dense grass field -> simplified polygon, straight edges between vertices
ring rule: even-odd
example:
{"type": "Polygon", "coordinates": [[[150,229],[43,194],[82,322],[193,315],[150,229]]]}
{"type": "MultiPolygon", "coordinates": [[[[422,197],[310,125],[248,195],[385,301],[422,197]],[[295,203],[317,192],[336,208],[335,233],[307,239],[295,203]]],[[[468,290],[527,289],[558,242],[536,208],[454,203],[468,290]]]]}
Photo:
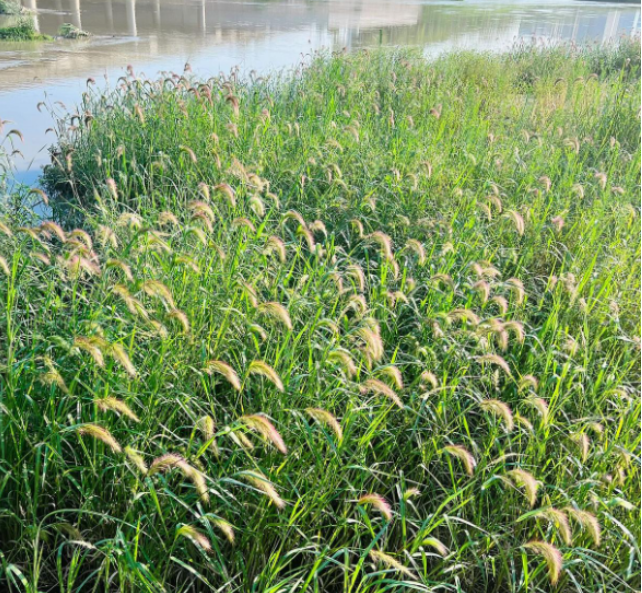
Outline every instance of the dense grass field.
{"type": "Polygon", "coordinates": [[[640,42],[636,39],[611,48],[518,49],[506,55],[453,54],[430,62],[414,52],[317,55],[293,72],[262,78],[233,73],[199,81],[188,71],[151,81],[130,69],[111,91],[98,91],[91,79],[77,112],[58,105],[57,143],[41,191],[23,192],[6,202],[0,231],[0,589],[13,592],[316,592],[320,593],[635,592],[640,582],[640,42]],[[53,218],[43,222],[37,214],[48,195],[53,218]]]}

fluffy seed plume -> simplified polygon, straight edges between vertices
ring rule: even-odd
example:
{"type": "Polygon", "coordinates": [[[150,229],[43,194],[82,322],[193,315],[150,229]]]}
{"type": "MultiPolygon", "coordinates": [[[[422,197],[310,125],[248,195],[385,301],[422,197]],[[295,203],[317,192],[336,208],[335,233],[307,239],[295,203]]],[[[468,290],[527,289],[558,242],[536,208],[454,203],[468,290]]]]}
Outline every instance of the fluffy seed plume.
{"type": "Polygon", "coordinates": [[[503,420],[508,432],[512,431],[514,427],[513,415],[509,406],[505,403],[496,399],[488,399],[480,402],[480,406],[483,410],[501,418],[503,420]]]}
{"type": "Polygon", "coordinates": [[[49,386],[54,385],[58,387],[62,392],[66,394],[69,392],[66,384],[63,378],[50,359],[45,358],[45,363],[49,369],[39,377],[40,381],[45,385],[49,386]]]}
{"type": "Polygon", "coordinates": [[[109,350],[110,355],[122,366],[130,377],[135,378],[137,374],[136,370],[123,346],[119,343],[114,343],[110,345],[109,350]]]}
{"type": "Polygon", "coordinates": [[[435,538],[427,538],[422,541],[422,545],[431,547],[436,550],[437,553],[442,557],[446,557],[449,553],[448,548],[439,540],[435,538]]]}
{"type": "Polygon", "coordinates": [[[195,468],[190,465],[182,456],[175,454],[165,454],[155,459],[152,463],[148,471],[148,475],[151,476],[159,472],[164,472],[176,468],[180,470],[184,477],[192,482],[198,495],[202,502],[209,503],[209,494],[205,478],[203,474],[195,468]]]}
{"type": "Polygon", "coordinates": [[[387,260],[392,260],[394,257],[393,251],[392,240],[389,236],[381,231],[376,231],[367,236],[368,238],[380,246],[384,255],[387,260]]]}
{"type": "Polygon", "coordinates": [[[357,501],[359,505],[371,505],[385,517],[388,521],[392,521],[392,510],[390,505],[383,496],[376,493],[368,493],[361,496],[357,501]]]}
{"type": "Polygon", "coordinates": [[[170,291],[164,284],[156,280],[149,280],[142,282],[141,289],[148,295],[159,298],[172,308],[175,308],[174,300],[170,291]]]}
{"type": "Polygon", "coordinates": [[[357,264],[352,264],[347,266],[345,275],[355,283],[360,291],[364,291],[366,283],[365,275],[363,269],[357,264]]]}
{"type": "Polygon", "coordinates": [[[552,585],[556,585],[562,570],[562,553],[554,546],[546,542],[534,540],[524,544],[523,547],[544,558],[547,565],[549,578],[552,585]]]}
{"type": "Polygon", "coordinates": [[[158,220],[158,224],[161,226],[174,225],[172,226],[180,227],[180,222],[176,216],[176,215],[169,211],[162,211],[159,215],[158,220]]]}
{"type": "Polygon", "coordinates": [[[429,386],[433,388],[433,389],[437,389],[439,385],[439,382],[435,374],[431,371],[425,371],[421,373],[420,379],[421,383],[429,386]]]}
{"type": "Polygon", "coordinates": [[[447,319],[452,322],[453,321],[465,321],[470,324],[474,326],[479,325],[480,321],[479,317],[475,314],[472,310],[463,308],[456,308],[447,314],[447,319]]]}
{"type": "Polygon", "coordinates": [[[590,440],[587,434],[579,432],[571,435],[570,437],[573,442],[577,445],[580,451],[581,459],[583,463],[587,460],[589,454],[590,448],[590,440]]]}
{"type": "Polygon", "coordinates": [[[280,497],[272,483],[263,475],[257,472],[246,471],[241,474],[245,479],[249,483],[256,488],[261,491],[274,503],[277,508],[281,509],[285,507],[285,501],[280,497]]]}
{"type": "Polygon", "coordinates": [[[127,417],[135,422],[139,422],[139,418],[126,403],[119,399],[111,396],[106,396],[96,400],[96,405],[102,412],[111,411],[127,417]]]}
{"type": "Polygon", "coordinates": [[[261,414],[243,415],[239,421],[249,428],[261,434],[264,439],[270,441],[282,454],[287,454],[287,448],[280,434],[270,420],[261,414]]]}
{"type": "Polygon", "coordinates": [[[281,263],[285,263],[287,259],[287,253],[285,243],[278,237],[273,235],[268,238],[264,253],[276,253],[281,263]]]}
{"type": "Polygon", "coordinates": [[[342,349],[335,349],[328,354],[328,361],[335,363],[339,363],[342,367],[348,377],[352,377],[356,374],[357,370],[356,366],[352,358],[348,352],[342,349]]]}
{"type": "Polygon", "coordinates": [[[356,336],[362,340],[364,344],[363,351],[369,363],[379,361],[384,356],[384,348],[383,341],[379,333],[375,328],[367,327],[360,327],[355,333],[356,336]]]}
{"type": "Polygon", "coordinates": [[[546,509],[543,509],[535,513],[534,517],[546,520],[554,525],[558,531],[564,543],[569,546],[572,544],[572,533],[567,515],[561,510],[554,508],[550,508],[546,509]]]}
{"type": "Polygon", "coordinates": [[[503,315],[507,313],[508,309],[508,303],[505,297],[499,295],[491,297],[490,302],[495,304],[498,308],[500,313],[503,315]]]}
{"type": "Polygon", "coordinates": [[[52,221],[44,221],[40,226],[41,232],[49,236],[53,234],[58,238],[60,242],[65,243],[67,239],[65,234],[63,230],[59,225],[52,221]]]}
{"type": "Polygon", "coordinates": [[[223,195],[227,200],[229,204],[232,208],[236,208],[236,202],[235,193],[233,189],[228,183],[223,183],[216,185],[213,189],[217,192],[223,195]]]}
{"type": "Polygon", "coordinates": [[[284,390],[284,386],[278,373],[269,365],[263,361],[255,360],[249,365],[248,374],[256,374],[264,377],[274,384],[277,389],[282,393],[284,390]]]}
{"type": "Polygon", "coordinates": [[[525,375],[520,379],[519,384],[519,390],[521,391],[525,389],[532,388],[533,390],[537,390],[539,383],[538,379],[532,375],[525,375]]]}
{"type": "Polygon", "coordinates": [[[416,578],[410,570],[393,557],[383,552],[373,549],[369,553],[373,561],[378,564],[382,564],[403,574],[412,579],[416,578]]]}
{"type": "Polygon", "coordinates": [[[525,289],[522,281],[517,278],[509,278],[506,282],[518,305],[522,304],[525,298],[525,289]]]}
{"type": "Polygon", "coordinates": [[[281,304],[277,302],[267,302],[259,305],[257,309],[259,313],[270,317],[281,322],[289,331],[293,328],[290,316],[287,309],[281,304]]]}
{"type": "Polygon", "coordinates": [[[423,266],[426,260],[426,255],[425,250],[423,245],[420,241],[413,239],[409,239],[406,244],[406,248],[410,251],[414,252],[417,256],[418,260],[418,265],[423,266]]]}
{"type": "Polygon", "coordinates": [[[216,373],[222,375],[232,386],[235,390],[240,391],[241,389],[241,382],[235,370],[228,364],[219,360],[212,360],[207,362],[204,371],[210,375],[216,373]]]}
{"type": "Polygon", "coordinates": [[[599,521],[592,513],[569,506],[563,509],[567,514],[570,517],[576,521],[589,532],[596,546],[599,546],[601,541],[601,527],[599,521]]]}
{"type": "Polygon", "coordinates": [[[480,295],[481,300],[483,304],[487,303],[489,299],[491,290],[489,283],[483,280],[479,280],[473,284],[471,288],[480,295]]]}
{"type": "Polygon", "coordinates": [[[7,224],[5,224],[1,219],[0,222],[0,232],[4,234],[8,237],[12,237],[13,233],[7,224]]]}
{"type": "Polygon", "coordinates": [[[306,408],[306,413],[319,423],[328,427],[334,432],[339,442],[341,442],[343,438],[343,432],[340,424],[336,417],[329,412],[325,410],[317,408],[306,408]]]}
{"type": "Polygon", "coordinates": [[[398,367],[392,365],[388,365],[378,370],[378,373],[388,379],[394,384],[395,388],[401,390],[404,388],[404,384],[402,374],[398,367]]]}
{"type": "Polygon", "coordinates": [[[234,544],[235,539],[235,535],[233,525],[223,519],[219,518],[208,518],[209,522],[223,534],[230,544],[234,544]]]}
{"type": "Polygon", "coordinates": [[[524,487],[524,493],[528,501],[531,508],[535,505],[537,498],[537,494],[540,484],[531,473],[521,468],[516,468],[507,472],[507,475],[513,484],[517,487],[524,487]]]}
{"type": "Polygon", "coordinates": [[[148,319],[149,315],[143,304],[138,299],[134,297],[124,285],[120,284],[115,284],[112,289],[112,292],[123,300],[128,309],[133,315],[143,317],[144,319],[148,319]]]}
{"type": "Polygon", "coordinates": [[[498,355],[494,354],[488,354],[477,357],[477,361],[482,364],[488,364],[498,366],[509,376],[512,376],[509,366],[505,359],[498,355]]]}
{"type": "Polygon", "coordinates": [[[370,393],[377,395],[383,395],[389,399],[402,410],[404,405],[398,396],[388,385],[377,379],[368,379],[361,385],[360,390],[363,395],[370,393]]]}
{"type": "Polygon", "coordinates": [[[105,263],[106,268],[116,268],[120,270],[123,274],[129,281],[133,281],[133,275],[130,266],[124,262],[114,258],[107,260],[106,265],[105,263]]]}
{"type": "Polygon", "coordinates": [[[172,308],[167,313],[168,317],[177,321],[178,321],[181,327],[184,334],[189,334],[190,330],[190,325],[189,320],[186,314],[182,311],[176,308],[172,308]]]}
{"type": "Polygon", "coordinates": [[[95,424],[84,424],[76,429],[79,434],[89,436],[104,443],[115,453],[120,453],[122,450],[121,446],[108,429],[95,424]]]}
{"type": "Polygon", "coordinates": [[[209,416],[203,416],[197,421],[196,425],[197,429],[201,432],[206,442],[210,442],[208,446],[211,452],[217,457],[219,456],[219,450],[215,439],[216,429],[214,420],[209,416]]]}
{"type": "Polygon", "coordinates": [[[523,217],[517,211],[513,210],[508,210],[504,215],[512,221],[515,227],[515,229],[520,236],[524,234],[525,229],[525,225],[523,217]]]}
{"type": "Polygon", "coordinates": [[[525,336],[523,325],[519,321],[511,320],[504,323],[504,328],[509,331],[513,333],[514,336],[521,345],[524,342],[525,336]]]}
{"type": "Polygon", "coordinates": [[[179,455],[169,453],[171,454],[165,454],[154,459],[149,469],[149,474],[150,476],[158,472],[162,472],[167,471],[178,466],[185,461],[183,457],[179,455]]]}
{"type": "Polygon", "coordinates": [[[134,465],[135,465],[142,475],[147,475],[148,469],[143,456],[132,448],[128,446],[124,447],[124,451],[129,461],[134,465]]]}
{"type": "Polygon", "coordinates": [[[443,451],[447,452],[448,454],[457,458],[461,461],[467,474],[472,476],[477,463],[472,454],[464,447],[460,445],[448,445],[443,448],[443,451]]]}
{"type": "Polygon", "coordinates": [[[107,345],[105,341],[96,337],[89,337],[77,336],[73,343],[73,347],[86,352],[91,356],[96,364],[100,367],[104,367],[104,359],[103,350],[107,345]]]}
{"type": "Polygon", "coordinates": [[[188,525],[184,525],[179,528],[177,532],[177,536],[181,536],[186,538],[193,542],[196,546],[202,549],[206,552],[211,552],[211,544],[208,538],[194,527],[188,525]]]}
{"type": "Polygon", "coordinates": [[[404,491],[402,497],[404,501],[407,501],[421,494],[421,492],[418,488],[414,487],[411,487],[404,491]]]}
{"type": "Polygon", "coordinates": [[[542,424],[544,425],[548,424],[549,418],[549,408],[548,404],[544,399],[537,397],[530,397],[523,401],[526,404],[536,409],[540,415],[542,424]]]}

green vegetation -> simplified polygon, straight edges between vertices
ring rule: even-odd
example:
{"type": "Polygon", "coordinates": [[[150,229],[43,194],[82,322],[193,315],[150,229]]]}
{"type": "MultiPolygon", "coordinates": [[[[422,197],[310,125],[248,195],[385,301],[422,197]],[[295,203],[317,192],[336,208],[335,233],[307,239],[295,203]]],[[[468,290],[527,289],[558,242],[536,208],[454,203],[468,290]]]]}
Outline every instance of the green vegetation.
{"type": "Polygon", "coordinates": [[[15,41],[31,41],[48,40],[52,38],[40,33],[36,30],[33,18],[29,17],[21,17],[15,25],[0,28],[0,40],[15,41]]]}
{"type": "Polygon", "coordinates": [[[64,23],[60,28],[58,32],[59,36],[63,37],[67,39],[77,39],[81,37],[88,37],[90,34],[80,29],[74,25],[70,23],[64,23]]]}
{"type": "Polygon", "coordinates": [[[17,0],[0,0],[0,15],[16,15],[22,13],[22,8],[20,2],[17,0]]]}
{"type": "MultiPolygon", "coordinates": [[[[417,54],[364,53],[316,57],[295,73],[243,82],[236,74],[197,81],[188,72],[152,82],[129,71],[113,92],[86,91],[79,110],[59,120],[59,142],[43,181],[57,221],[39,222],[26,208],[7,210],[0,228],[0,578],[8,591],[172,591],[368,593],[397,591],[596,592],[640,589],[640,45],[638,39],[610,49],[521,50],[505,56],[457,54],[429,62],[417,54]]],[[[35,189],[22,202],[47,199],[35,189]]]]}

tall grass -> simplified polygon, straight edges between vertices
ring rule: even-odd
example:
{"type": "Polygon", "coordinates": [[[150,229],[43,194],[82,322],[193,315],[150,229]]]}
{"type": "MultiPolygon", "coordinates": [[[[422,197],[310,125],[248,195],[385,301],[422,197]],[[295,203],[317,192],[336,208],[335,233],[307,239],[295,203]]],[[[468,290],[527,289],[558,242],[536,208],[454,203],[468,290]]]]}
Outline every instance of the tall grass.
{"type": "MultiPolygon", "coordinates": [[[[9,591],[290,591],[371,593],[389,591],[636,591],[640,580],[640,87],[639,40],[606,50],[524,49],[502,57],[460,53],[429,62],[413,52],[316,56],[297,71],[266,79],[240,80],[236,73],[199,82],[187,72],[151,82],[131,70],[105,95],[89,88],[77,113],[60,115],[57,146],[44,179],[59,225],[9,210],[0,229],[0,436],[0,576],[9,591]]],[[[46,199],[36,191],[24,199],[46,199]]]]}

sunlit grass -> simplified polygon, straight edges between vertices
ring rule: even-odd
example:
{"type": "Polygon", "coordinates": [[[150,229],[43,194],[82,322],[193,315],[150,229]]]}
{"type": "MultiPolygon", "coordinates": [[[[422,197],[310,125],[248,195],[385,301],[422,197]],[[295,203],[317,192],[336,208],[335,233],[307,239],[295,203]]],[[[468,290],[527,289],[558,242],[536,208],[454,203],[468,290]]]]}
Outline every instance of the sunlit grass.
{"type": "MultiPolygon", "coordinates": [[[[507,56],[452,55],[430,63],[414,53],[318,56],[298,72],[240,82],[235,74],[199,82],[187,73],[150,81],[130,70],[112,93],[88,89],[78,112],[60,116],[56,151],[44,178],[56,221],[43,223],[25,209],[7,209],[0,226],[0,579],[10,591],[297,591],[369,593],[389,591],[637,591],[640,577],[640,85],[639,40],[616,49],[519,51],[507,56]]],[[[34,191],[23,202],[47,199],[34,191]]]]}

